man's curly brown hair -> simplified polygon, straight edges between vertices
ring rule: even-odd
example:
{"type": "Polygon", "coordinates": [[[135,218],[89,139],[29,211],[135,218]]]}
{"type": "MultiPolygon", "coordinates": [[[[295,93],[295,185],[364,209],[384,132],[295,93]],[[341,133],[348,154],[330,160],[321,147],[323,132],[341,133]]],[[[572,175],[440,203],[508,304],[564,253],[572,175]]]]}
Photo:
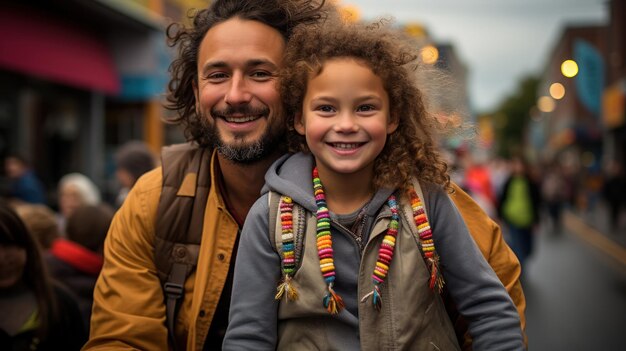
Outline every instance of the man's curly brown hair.
{"type": "Polygon", "coordinates": [[[208,30],[218,24],[233,18],[258,21],[276,29],[287,42],[294,28],[300,25],[317,23],[324,19],[335,8],[321,0],[214,0],[208,8],[197,11],[190,15],[193,24],[188,27],[180,23],[174,23],[168,26],[166,33],[169,45],[173,47],[178,46],[178,56],[172,63],[169,69],[171,76],[168,86],[166,108],[176,112],[175,116],[168,119],[171,124],[182,124],[187,139],[192,140],[205,147],[209,147],[213,144],[203,132],[201,117],[196,114],[196,102],[193,87],[197,83],[198,71],[198,49],[208,30]]]}
{"type": "Polygon", "coordinates": [[[373,184],[375,188],[409,188],[412,176],[421,181],[438,185],[450,191],[450,178],[447,171],[448,167],[437,151],[432,133],[439,127],[434,117],[426,110],[422,94],[416,83],[416,74],[418,53],[417,46],[402,36],[400,32],[389,27],[385,20],[370,25],[341,23],[336,21],[328,21],[323,25],[309,26],[305,28],[296,28],[287,47],[283,67],[280,71],[280,92],[287,112],[288,140],[290,152],[309,151],[304,137],[297,133],[294,128],[294,120],[297,113],[301,113],[308,82],[311,78],[320,74],[326,61],[335,58],[353,58],[366,64],[383,81],[384,87],[389,97],[391,121],[398,122],[397,130],[389,135],[385,147],[374,163],[374,177],[373,184]]]}

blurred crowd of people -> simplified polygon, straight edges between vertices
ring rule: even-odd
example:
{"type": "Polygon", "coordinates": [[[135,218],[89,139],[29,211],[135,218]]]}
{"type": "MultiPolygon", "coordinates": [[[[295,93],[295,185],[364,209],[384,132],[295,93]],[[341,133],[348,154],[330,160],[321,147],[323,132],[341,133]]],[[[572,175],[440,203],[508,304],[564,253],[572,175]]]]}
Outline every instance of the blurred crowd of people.
{"type": "Polygon", "coordinates": [[[24,157],[14,154],[7,156],[4,161],[7,182],[0,197],[0,309],[7,318],[0,318],[0,344],[16,350],[38,349],[47,350],[77,350],[87,341],[94,287],[103,264],[102,254],[104,241],[115,212],[139,177],[156,166],[156,160],[146,144],[137,141],[124,144],[116,154],[116,180],[119,184],[119,194],[112,202],[103,201],[100,190],[89,177],[80,173],[68,173],[60,179],[54,200],[50,201],[50,197],[24,157]]]}
{"type": "Polygon", "coordinates": [[[602,171],[590,168],[576,167],[559,163],[547,164],[529,164],[523,157],[515,156],[508,159],[486,157],[484,153],[472,154],[462,151],[453,156],[453,179],[476,200],[490,216],[498,221],[506,234],[507,241],[518,257],[522,266],[533,251],[535,233],[540,223],[550,234],[559,235],[562,231],[562,213],[564,209],[570,209],[580,214],[592,213],[600,204],[607,213],[611,232],[616,233],[624,226],[623,211],[626,207],[626,178],[623,165],[614,159],[608,162],[602,171]]]}

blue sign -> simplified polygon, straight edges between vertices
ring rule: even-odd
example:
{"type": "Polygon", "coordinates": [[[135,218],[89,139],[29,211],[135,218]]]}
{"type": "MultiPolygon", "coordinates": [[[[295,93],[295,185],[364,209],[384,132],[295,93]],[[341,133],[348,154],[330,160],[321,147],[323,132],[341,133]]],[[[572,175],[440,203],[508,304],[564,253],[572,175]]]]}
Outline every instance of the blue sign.
{"type": "Polygon", "coordinates": [[[574,43],[574,59],[577,63],[579,67],[579,72],[575,80],[578,96],[583,105],[597,117],[600,117],[601,107],[601,102],[604,85],[604,61],[599,51],[589,43],[583,40],[577,39],[574,43]]]}

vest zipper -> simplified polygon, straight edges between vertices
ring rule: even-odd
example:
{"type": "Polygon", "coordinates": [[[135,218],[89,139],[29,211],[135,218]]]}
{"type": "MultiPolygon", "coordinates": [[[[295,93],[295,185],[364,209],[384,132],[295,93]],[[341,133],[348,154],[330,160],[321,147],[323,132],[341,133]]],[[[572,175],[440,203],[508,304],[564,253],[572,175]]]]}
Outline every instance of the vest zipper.
{"type": "Polygon", "coordinates": [[[363,242],[363,234],[368,231],[375,226],[377,222],[384,218],[390,218],[392,214],[388,213],[379,213],[375,218],[369,228],[365,228],[365,223],[368,216],[364,216],[362,220],[362,232],[360,236],[354,233],[344,226],[338,222],[333,219],[331,223],[338,229],[345,234],[352,238],[357,245],[359,249],[360,257],[363,254],[365,247],[372,237],[372,235],[368,235],[368,242],[363,242]]]}
{"type": "Polygon", "coordinates": [[[332,220],[331,222],[334,227],[339,230],[344,234],[345,234],[352,239],[359,249],[359,253],[361,257],[362,254],[365,246],[363,243],[362,236],[359,236],[353,233],[347,228],[341,224],[336,221],[332,220]]]}

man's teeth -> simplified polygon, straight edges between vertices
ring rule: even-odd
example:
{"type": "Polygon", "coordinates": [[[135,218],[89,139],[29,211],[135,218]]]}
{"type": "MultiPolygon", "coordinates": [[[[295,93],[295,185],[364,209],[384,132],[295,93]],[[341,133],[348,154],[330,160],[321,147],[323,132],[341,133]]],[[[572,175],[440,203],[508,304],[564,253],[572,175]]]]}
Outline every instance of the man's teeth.
{"type": "Polygon", "coordinates": [[[229,117],[225,117],[225,119],[227,122],[238,123],[242,123],[254,120],[260,117],[258,116],[243,116],[237,117],[227,116],[229,117]]]}
{"type": "Polygon", "coordinates": [[[357,148],[362,144],[360,143],[334,143],[332,144],[334,148],[343,149],[353,149],[357,148]]]}

